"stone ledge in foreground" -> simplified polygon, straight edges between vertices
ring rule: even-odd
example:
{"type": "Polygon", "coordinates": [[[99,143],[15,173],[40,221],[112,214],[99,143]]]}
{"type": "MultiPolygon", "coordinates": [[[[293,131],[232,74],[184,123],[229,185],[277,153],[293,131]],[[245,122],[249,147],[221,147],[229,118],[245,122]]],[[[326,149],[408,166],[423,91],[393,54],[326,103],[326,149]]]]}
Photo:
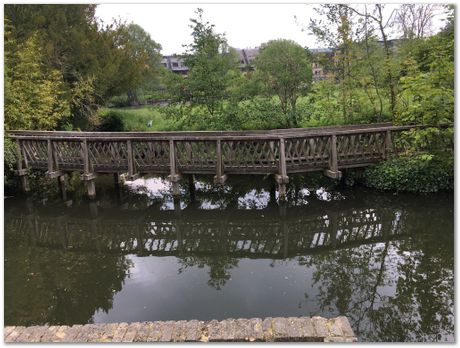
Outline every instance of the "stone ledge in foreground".
{"type": "Polygon", "coordinates": [[[158,342],[247,342],[259,341],[272,342],[276,341],[283,342],[293,341],[302,342],[353,342],[357,341],[347,318],[343,316],[329,319],[317,317],[305,317],[234,319],[203,321],[194,320],[186,321],[164,321],[124,323],[93,324],[66,326],[8,326],[4,328],[4,339],[5,343],[46,342],[158,342]]]}

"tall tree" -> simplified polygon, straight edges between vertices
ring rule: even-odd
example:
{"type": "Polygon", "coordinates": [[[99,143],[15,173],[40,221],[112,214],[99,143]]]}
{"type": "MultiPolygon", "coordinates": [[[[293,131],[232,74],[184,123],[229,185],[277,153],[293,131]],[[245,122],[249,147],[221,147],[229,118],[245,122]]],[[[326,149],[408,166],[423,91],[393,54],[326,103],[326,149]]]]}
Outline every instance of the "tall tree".
{"type": "Polygon", "coordinates": [[[161,54],[161,45],[155,42],[145,30],[137,24],[132,23],[120,29],[119,47],[122,52],[122,59],[120,66],[119,74],[123,77],[124,81],[120,81],[126,90],[130,104],[137,103],[137,88],[150,87],[158,82],[160,68],[161,54]]]}
{"type": "Polygon", "coordinates": [[[186,46],[185,64],[189,67],[189,74],[186,81],[186,86],[192,104],[205,106],[208,112],[211,117],[222,111],[222,106],[229,86],[234,74],[237,73],[237,57],[235,51],[230,48],[224,35],[215,32],[213,25],[203,20],[203,9],[197,9],[196,13],[197,18],[191,19],[191,25],[193,42],[186,46]]]}
{"type": "Polygon", "coordinates": [[[354,22],[353,13],[347,5],[337,4],[326,4],[314,9],[318,16],[310,20],[309,29],[317,38],[317,40],[325,44],[334,50],[333,65],[333,71],[339,84],[340,98],[340,102],[344,121],[347,123],[353,122],[355,98],[354,92],[356,85],[356,79],[353,71],[356,66],[356,61],[353,56],[354,44],[358,39],[359,32],[354,29],[354,22]]]}
{"type": "Polygon", "coordinates": [[[298,122],[296,112],[296,106],[297,100],[301,93],[310,89],[312,76],[311,64],[306,50],[293,41],[280,39],[271,41],[262,45],[261,50],[255,61],[256,73],[266,87],[269,92],[276,94],[279,98],[281,104],[281,108],[287,119],[287,125],[291,127],[298,127],[298,122]]]}
{"type": "Polygon", "coordinates": [[[437,4],[402,4],[398,9],[395,15],[395,21],[403,39],[418,39],[428,36],[432,31],[432,21],[439,7],[437,4]]]}
{"type": "Polygon", "coordinates": [[[381,37],[385,54],[385,61],[384,68],[386,80],[386,84],[388,85],[388,92],[390,100],[390,107],[391,117],[394,118],[397,99],[397,78],[395,75],[394,71],[393,48],[388,37],[388,30],[393,24],[395,12],[394,9],[388,17],[384,15],[384,4],[375,4],[373,10],[368,12],[366,6],[366,12],[364,13],[357,9],[356,7],[345,5],[350,11],[358,15],[366,20],[368,19],[372,20],[377,27],[381,37]]]}
{"type": "Polygon", "coordinates": [[[6,129],[38,129],[51,130],[55,128],[59,121],[69,116],[69,104],[66,99],[64,85],[62,76],[58,70],[46,67],[42,61],[42,50],[39,46],[37,37],[33,35],[20,45],[11,37],[10,26],[6,24],[5,37],[5,117],[4,124],[6,129]]]}
{"type": "MultiPolygon", "coordinates": [[[[153,68],[159,59],[159,46],[139,27],[116,22],[106,25],[99,21],[95,15],[96,5],[36,5],[10,4],[5,6],[5,17],[9,19],[11,24],[11,36],[17,45],[21,45],[28,41],[32,36],[36,36],[36,45],[41,49],[40,62],[49,69],[59,71],[63,78],[71,111],[70,123],[76,128],[90,128],[96,117],[96,112],[99,106],[103,105],[107,98],[134,90],[144,84],[146,79],[152,77],[152,73],[157,70],[153,68]]],[[[15,47],[10,45],[7,49],[14,51],[15,47]]]]}

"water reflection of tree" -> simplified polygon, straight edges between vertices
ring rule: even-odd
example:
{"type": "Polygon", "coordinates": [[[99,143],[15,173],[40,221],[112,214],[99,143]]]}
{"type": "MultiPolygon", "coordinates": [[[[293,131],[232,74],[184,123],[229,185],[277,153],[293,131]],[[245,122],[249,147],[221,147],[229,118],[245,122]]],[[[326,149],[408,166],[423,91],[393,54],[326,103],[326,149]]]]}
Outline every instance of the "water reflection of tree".
{"type": "Polygon", "coordinates": [[[209,267],[209,276],[208,285],[216,289],[216,290],[220,290],[227,282],[231,277],[230,270],[238,266],[238,259],[223,255],[221,256],[192,256],[182,257],[178,260],[181,266],[178,271],[179,274],[183,272],[188,268],[193,267],[204,268],[205,266],[209,267]]]}
{"type": "Polygon", "coordinates": [[[91,322],[92,316],[98,309],[106,312],[112,308],[113,295],[121,289],[130,265],[129,261],[122,256],[101,254],[70,252],[63,250],[55,250],[46,248],[16,246],[5,248],[5,325],[31,325],[52,324],[67,325],[91,322]]]}
{"type": "Polygon", "coordinates": [[[450,215],[433,217],[428,221],[416,213],[403,212],[401,218],[405,231],[412,232],[412,237],[399,241],[389,241],[372,245],[364,245],[351,249],[339,250],[302,258],[299,263],[314,267],[314,284],[318,289],[318,300],[321,312],[331,311],[348,316],[357,335],[362,339],[369,341],[437,341],[439,336],[453,336],[453,248],[452,243],[453,221],[450,215]],[[418,231],[427,231],[424,235],[418,231]]]}

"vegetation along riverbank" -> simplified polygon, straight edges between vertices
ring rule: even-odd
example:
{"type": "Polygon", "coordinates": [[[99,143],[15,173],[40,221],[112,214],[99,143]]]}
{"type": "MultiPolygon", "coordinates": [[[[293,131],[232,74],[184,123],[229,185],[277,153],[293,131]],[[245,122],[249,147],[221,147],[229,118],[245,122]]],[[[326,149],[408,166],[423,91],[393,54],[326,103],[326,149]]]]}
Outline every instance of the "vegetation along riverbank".
{"type": "MultiPolygon", "coordinates": [[[[406,151],[358,174],[348,173],[348,183],[357,182],[381,190],[428,192],[453,189],[453,128],[454,106],[454,7],[448,6],[435,8],[446,15],[445,25],[434,33],[427,23],[416,31],[408,12],[423,8],[428,24],[436,10],[428,5],[401,5],[390,18],[384,18],[383,5],[375,4],[363,11],[358,7],[350,5],[323,5],[310,8],[320,20],[311,20],[306,29],[315,36],[319,45],[328,49],[305,48],[290,40],[276,39],[261,44],[250,60],[241,60],[241,50],[230,47],[225,35],[217,32],[214,25],[204,20],[202,10],[198,9],[190,21],[191,35],[176,63],[185,68],[179,73],[168,65],[168,58],[161,55],[161,46],[138,24],[118,22],[103,24],[96,16],[96,5],[35,5],[31,6],[9,5],[5,7],[5,129],[111,131],[232,130],[268,129],[391,122],[395,125],[422,125],[426,127],[406,131],[400,139],[406,151]],[[397,35],[390,36],[389,26],[382,25],[388,21],[397,29],[397,35]],[[332,29],[338,35],[327,35],[332,29]]],[[[5,136],[5,182],[15,184],[11,176],[17,162],[15,145],[5,136]]]]}

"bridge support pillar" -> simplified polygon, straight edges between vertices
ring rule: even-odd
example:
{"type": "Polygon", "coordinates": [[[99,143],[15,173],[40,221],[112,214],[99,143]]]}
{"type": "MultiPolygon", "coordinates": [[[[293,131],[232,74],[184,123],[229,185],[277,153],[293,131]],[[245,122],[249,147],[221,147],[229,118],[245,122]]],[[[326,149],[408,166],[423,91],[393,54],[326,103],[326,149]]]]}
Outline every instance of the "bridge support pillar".
{"type": "Polygon", "coordinates": [[[285,201],[286,199],[286,197],[287,185],[289,181],[289,177],[287,175],[283,176],[283,175],[276,174],[275,177],[276,182],[278,183],[279,195],[279,200],[281,201],[285,201]]]}
{"type": "Polygon", "coordinates": [[[87,184],[86,182],[88,196],[90,199],[94,199],[96,196],[95,181],[93,180],[89,180],[91,181],[87,181],[87,184]]]}
{"type": "MultiPolygon", "coordinates": [[[[23,159],[21,141],[18,139],[16,141],[17,149],[16,147],[17,157],[17,169],[16,173],[19,175],[20,179],[20,186],[22,191],[26,193],[30,191],[30,187],[28,177],[28,173],[27,169],[28,168],[23,168],[23,159]]],[[[27,167],[27,163],[25,160],[26,167],[27,167]]]]}
{"type": "Polygon", "coordinates": [[[175,174],[173,175],[169,175],[168,178],[171,181],[172,185],[172,195],[175,196],[175,197],[180,195],[180,184],[179,184],[181,177],[179,174],[175,174]]]}
{"type": "Polygon", "coordinates": [[[279,188],[279,200],[281,201],[285,201],[286,199],[286,185],[289,181],[289,177],[287,175],[286,161],[285,152],[285,140],[281,137],[279,141],[280,151],[279,172],[280,173],[275,175],[275,179],[278,184],[279,188]]]}
{"type": "Polygon", "coordinates": [[[227,175],[225,174],[224,173],[222,156],[221,141],[222,140],[217,140],[216,143],[216,174],[214,177],[214,183],[216,184],[223,185],[227,179],[227,175]]]}
{"type": "Polygon", "coordinates": [[[20,185],[22,192],[26,193],[29,192],[30,192],[30,188],[28,176],[27,171],[26,169],[20,169],[16,171],[20,178],[20,185]]]}
{"type": "Polygon", "coordinates": [[[329,164],[330,168],[326,170],[325,169],[324,175],[325,175],[333,179],[340,179],[342,176],[342,172],[338,170],[338,165],[337,144],[337,137],[335,134],[331,136],[331,142],[330,155],[329,164]]]}
{"type": "Polygon", "coordinates": [[[60,194],[61,198],[63,201],[67,201],[67,189],[65,179],[65,175],[62,175],[58,177],[57,176],[57,180],[60,194]]]}
{"type": "Polygon", "coordinates": [[[95,180],[96,176],[94,173],[89,173],[87,174],[82,174],[81,177],[83,181],[85,181],[86,184],[88,197],[93,200],[96,196],[95,180]]]}

